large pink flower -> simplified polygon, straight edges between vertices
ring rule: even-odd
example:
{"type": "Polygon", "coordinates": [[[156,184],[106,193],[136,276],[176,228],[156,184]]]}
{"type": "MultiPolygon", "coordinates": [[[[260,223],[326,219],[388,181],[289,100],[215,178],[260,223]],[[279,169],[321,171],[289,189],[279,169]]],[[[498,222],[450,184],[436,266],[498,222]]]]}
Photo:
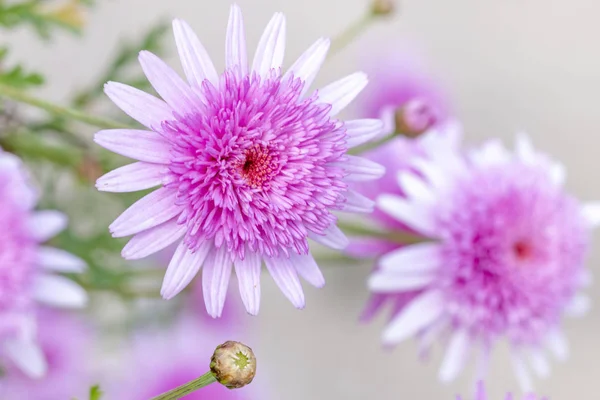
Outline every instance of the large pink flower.
{"type": "Polygon", "coordinates": [[[549,366],[545,353],[547,349],[560,359],[567,356],[566,341],[560,329],[562,316],[579,316],[587,310],[590,300],[579,291],[590,279],[584,265],[592,226],[597,223],[600,215],[598,205],[582,205],[563,190],[564,167],[534,150],[525,136],[518,138],[516,154],[509,153],[498,141],[493,140],[466,155],[449,140],[452,135],[441,136],[427,147],[426,155],[413,159],[411,169],[399,173],[398,181],[405,195],[380,195],[378,205],[383,211],[432,241],[390,250],[378,260],[378,267],[369,280],[369,287],[375,293],[402,297],[383,336],[384,344],[394,345],[414,335],[419,335],[422,348],[428,348],[435,338],[449,336],[449,345],[438,377],[445,382],[454,379],[462,369],[470,348],[479,351],[484,366],[494,343],[504,338],[511,343],[515,372],[523,388],[530,389],[529,367],[541,378],[549,373],[549,366]]]}
{"type": "Polygon", "coordinates": [[[38,196],[20,159],[9,153],[0,150],[0,221],[4,228],[0,234],[0,356],[8,358],[26,374],[31,377],[38,378],[44,375],[47,367],[45,358],[37,340],[37,331],[46,329],[36,317],[36,304],[40,303],[53,306],[75,308],[84,306],[87,299],[86,292],[69,279],[53,274],[57,272],[81,272],[85,267],[85,263],[78,258],[62,250],[40,245],[66,227],[67,219],[63,214],[56,211],[34,211],[38,196]]]}
{"type": "Polygon", "coordinates": [[[220,317],[233,265],[238,278],[241,297],[249,313],[258,314],[260,294],[260,272],[263,262],[282,291],[297,308],[304,308],[305,301],[298,274],[317,287],[324,286],[324,279],[309,251],[308,238],[334,248],[343,248],[348,240],[337,227],[333,211],[370,212],[372,202],[347,188],[347,181],[378,178],[384,169],[374,162],[345,154],[348,148],[362,143],[378,134],[381,128],[379,120],[340,121],[334,118],[367,84],[366,76],[361,73],[351,75],[305,97],[329,49],[329,41],[321,38],[303,54],[285,74],[281,74],[285,37],[285,20],[282,14],[275,14],[261,37],[252,65],[248,66],[241,10],[232,6],[226,40],[226,71],[218,76],[208,55],[188,25],[178,20],[174,21],[174,32],[187,83],[157,57],[147,52],[140,53],[140,62],[147,77],[164,101],[127,86],[111,82],[106,85],[106,93],[121,109],[151,130],[111,130],[98,132],[95,141],[108,149],[141,161],[111,172],[98,180],[98,189],[117,192],[139,190],[163,185],[133,205],[109,227],[114,237],[135,235],[122,251],[126,259],[142,258],[182,239],[168,267],[161,292],[167,300],[180,292],[202,268],[205,303],[210,316],[220,317]]]}

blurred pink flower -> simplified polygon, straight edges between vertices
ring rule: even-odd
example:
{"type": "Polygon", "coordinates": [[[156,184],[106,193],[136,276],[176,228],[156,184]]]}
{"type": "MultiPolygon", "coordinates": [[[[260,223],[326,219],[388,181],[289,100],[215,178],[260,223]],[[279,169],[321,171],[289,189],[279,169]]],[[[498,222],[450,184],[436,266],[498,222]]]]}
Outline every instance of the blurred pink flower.
{"type": "Polygon", "coordinates": [[[440,381],[451,381],[462,371],[469,350],[478,350],[482,367],[480,374],[484,375],[489,354],[499,339],[507,339],[511,344],[514,369],[521,386],[528,391],[531,387],[529,367],[540,377],[548,376],[550,367],[544,351],[548,350],[561,360],[568,356],[567,344],[560,328],[562,317],[583,315],[589,307],[589,299],[579,292],[589,281],[589,273],[584,266],[592,227],[600,222],[600,206],[596,204],[583,205],[566,193],[563,186],[565,175],[563,166],[535,151],[526,136],[518,136],[516,153],[509,152],[497,140],[491,140],[480,148],[466,153],[461,150],[454,134],[438,134],[425,137],[430,140],[422,157],[412,157],[410,167],[398,172],[398,183],[405,196],[396,193],[380,195],[377,202],[379,209],[432,241],[419,244],[398,247],[385,253],[377,262],[377,268],[369,280],[369,289],[383,298],[393,298],[396,302],[392,318],[383,335],[383,342],[389,347],[417,334],[421,348],[425,352],[437,338],[449,337],[448,347],[439,374],[440,381]]]}
{"type": "Polygon", "coordinates": [[[7,400],[64,400],[73,398],[86,399],[91,385],[95,383],[91,379],[91,372],[89,367],[94,356],[93,351],[93,329],[77,316],[44,308],[39,310],[37,314],[38,325],[42,328],[38,330],[38,341],[47,362],[47,374],[42,378],[34,379],[24,374],[12,364],[6,365],[4,376],[0,381],[0,398],[7,400]]]}
{"type": "Polygon", "coordinates": [[[40,245],[65,228],[67,224],[67,217],[58,211],[34,211],[38,196],[20,159],[9,153],[0,150],[0,221],[4,228],[0,233],[0,349],[0,356],[10,360],[29,376],[38,378],[44,375],[46,370],[46,362],[37,340],[37,331],[47,329],[35,319],[36,302],[56,307],[78,308],[83,307],[87,300],[86,292],[71,280],[55,274],[57,272],[81,272],[85,267],[85,263],[78,258],[62,250],[40,245]]]}
{"type": "MultiPolygon", "coordinates": [[[[479,382],[477,388],[474,400],[488,400],[483,382],[479,382]]],[[[522,400],[549,400],[545,397],[539,397],[534,394],[527,394],[522,397],[522,400]]],[[[511,393],[508,393],[505,398],[505,400],[513,400],[515,399],[511,393]]],[[[457,396],[456,400],[463,400],[463,397],[457,396]]]]}
{"type": "Polygon", "coordinates": [[[140,62],[147,77],[164,101],[128,86],[113,82],[107,83],[105,91],[115,104],[150,130],[111,130],[98,132],[94,140],[104,148],[141,161],[112,171],[97,181],[99,190],[118,192],[136,191],[163,185],[134,204],[110,225],[114,237],[134,236],[121,252],[126,259],[143,258],[175,242],[180,242],[167,270],[160,293],[167,299],[175,297],[202,268],[203,295],[208,314],[215,318],[221,315],[232,270],[236,270],[241,298],[249,314],[255,315],[259,312],[261,270],[263,262],[285,296],[298,308],[304,308],[305,300],[299,276],[318,288],[325,284],[323,275],[309,251],[308,238],[336,249],[344,248],[348,241],[336,224],[337,218],[331,211],[371,212],[374,205],[371,201],[347,189],[349,181],[375,179],[383,175],[383,168],[374,162],[346,154],[348,148],[359,145],[379,134],[382,122],[372,119],[343,122],[335,118],[365,87],[368,78],[362,73],[353,74],[306,96],[329,49],[329,40],[321,39],[311,46],[284,75],[281,69],[285,46],[285,19],[282,13],[275,14],[262,35],[252,65],[248,66],[243,21],[240,8],[234,5],[231,9],[226,38],[226,71],[220,75],[197,37],[185,22],[176,19],[173,24],[176,43],[188,82],[183,80],[159,58],[148,52],[140,53],[140,62]]]}

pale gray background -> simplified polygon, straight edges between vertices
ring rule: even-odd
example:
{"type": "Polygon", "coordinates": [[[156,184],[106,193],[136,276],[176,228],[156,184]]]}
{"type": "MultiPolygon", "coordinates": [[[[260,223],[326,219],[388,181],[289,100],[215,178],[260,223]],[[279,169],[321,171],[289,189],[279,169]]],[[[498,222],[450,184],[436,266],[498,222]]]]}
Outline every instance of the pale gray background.
{"type": "MultiPolygon", "coordinates": [[[[593,0],[403,0],[401,15],[372,29],[357,43],[330,61],[319,77],[320,84],[353,71],[357,68],[361,48],[376,42],[391,44],[400,39],[409,39],[421,49],[431,67],[453,96],[453,105],[464,123],[470,142],[497,135],[509,140],[517,129],[528,129],[537,146],[563,160],[569,171],[568,188],[583,199],[600,199],[600,183],[597,178],[600,114],[597,110],[600,87],[600,57],[598,48],[600,3],[593,0]]],[[[367,296],[364,282],[370,267],[343,266],[327,268],[328,285],[322,290],[307,289],[307,309],[296,312],[265,275],[261,314],[251,322],[261,335],[255,346],[262,366],[262,381],[271,381],[273,400],[331,399],[453,399],[454,393],[467,391],[468,373],[456,384],[445,386],[435,382],[441,351],[427,363],[417,361],[415,343],[405,343],[391,353],[384,352],[378,344],[383,318],[368,326],[357,325],[356,318],[367,296]]],[[[100,0],[96,9],[90,16],[84,39],[62,36],[51,45],[41,44],[28,33],[19,32],[13,37],[18,45],[13,58],[28,58],[30,66],[45,72],[50,83],[40,94],[55,100],[63,100],[70,91],[93,79],[121,37],[136,37],[160,17],[177,16],[187,19],[198,33],[219,67],[223,65],[224,38],[229,2],[224,0],[100,0]]],[[[364,11],[366,0],[239,0],[244,12],[249,45],[254,47],[265,24],[275,10],[285,12],[288,19],[288,63],[318,37],[334,35],[364,11]]],[[[536,382],[540,392],[556,400],[597,399],[600,319],[600,307],[596,307],[585,320],[568,321],[566,327],[572,346],[572,357],[566,364],[556,364],[551,379],[536,382]]],[[[489,386],[496,400],[504,390],[517,387],[503,349],[495,354],[489,386]]],[[[600,251],[596,248],[590,264],[598,272],[600,251]]],[[[173,51],[169,62],[179,68],[173,51]]]]}

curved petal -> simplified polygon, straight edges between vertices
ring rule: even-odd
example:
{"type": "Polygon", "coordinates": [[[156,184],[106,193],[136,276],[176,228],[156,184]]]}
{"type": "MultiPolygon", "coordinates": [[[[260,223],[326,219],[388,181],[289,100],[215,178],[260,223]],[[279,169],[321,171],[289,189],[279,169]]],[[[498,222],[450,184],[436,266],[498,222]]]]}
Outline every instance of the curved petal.
{"type": "Polygon", "coordinates": [[[204,80],[208,79],[213,85],[217,85],[219,81],[219,77],[217,72],[208,53],[197,36],[188,24],[184,21],[180,19],[175,19],[172,24],[177,48],[184,72],[190,85],[195,88],[200,88],[204,80]]]}
{"type": "Polygon", "coordinates": [[[220,317],[224,306],[232,268],[232,260],[227,250],[227,246],[223,245],[220,248],[211,250],[205,262],[202,277],[203,292],[206,309],[209,315],[215,318],[220,317]]]}
{"type": "Polygon", "coordinates": [[[447,348],[438,376],[439,380],[443,382],[450,382],[456,379],[464,367],[470,346],[469,336],[465,331],[461,330],[454,333],[447,348]]]}
{"type": "Polygon", "coordinates": [[[420,243],[401,248],[387,253],[381,257],[378,263],[382,270],[406,275],[415,274],[428,274],[432,273],[442,265],[441,254],[440,255],[441,247],[438,243],[420,243]]]}
{"type": "Polygon", "coordinates": [[[319,102],[331,105],[330,115],[335,116],[354,100],[354,99],[366,86],[368,82],[367,75],[361,72],[357,72],[330,84],[318,91],[319,102]]]}
{"type": "Polygon", "coordinates": [[[368,286],[369,290],[378,293],[394,293],[412,291],[421,289],[430,284],[434,280],[435,276],[432,274],[408,275],[387,272],[385,271],[376,271],[368,278],[368,286]]]}
{"type": "Polygon", "coordinates": [[[264,78],[268,76],[271,69],[277,69],[281,68],[284,56],[285,47],[286,22],[283,13],[275,13],[262,35],[256,51],[253,63],[252,70],[264,78]]]}
{"type": "Polygon", "coordinates": [[[232,69],[237,71],[242,77],[248,74],[248,66],[246,48],[246,43],[242,13],[240,8],[235,4],[231,6],[231,7],[227,30],[226,41],[226,69],[232,69]]]}
{"type": "Polygon", "coordinates": [[[137,162],[116,169],[100,177],[96,182],[96,188],[101,191],[116,192],[130,192],[148,189],[160,185],[168,169],[165,165],[142,162],[137,162]]]}
{"type": "Polygon", "coordinates": [[[283,257],[279,258],[265,258],[266,266],[275,282],[282,292],[298,310],[304,308],[305,304],[304,293],[297,274],[289,259],[283,257]]]}
{"type": "Polygon", "coordinates": [[[346,129],[348,137],[347,144],[348,148],[352,148],[363,144],[375,138],[380,135],[383,129],[383,122],[378,119],[361,119],[357,120],[346,121],[344,125],[346,129]]]}
{"type": "Polygon", "coordinates": [[[164,187],[156,190],[140,199],[123,212],[109,227],[113,237],[123,237],[138,233],[161,224],[177,216],[182,210],[181,206],[176,205],[176,192],[164,187]]]}
{"type": "Polygon", "coordinates": [[[170,145],[165,139],[155,132],[141,130],[125,129],[113,129],[109,130],[102,130],[96,133],[93,140],[99,145],[115,153],[131,158],[150,163],[167,164],[170,162],[170,145]]]}
{"type": "Polygon", "coordinates": [[[543,352],[539,349],[531,349],[528,353],[529,364],[536,375],[541,378],[547,378],[550,374],[550,365],[546,357],[543,352]]]}
{"type": "Polygon", "coordinates": [[[325,38],[320,38],[308,49],[307,49],[289,69],[284,76],[284,79],[293,76],[302,80],[304,84],[301,94],[302,96],[308,91],[323,63],[324,62],[330,46],[330,40],[325,38]]]}
{"type": "Polygon", "coordinates": [[[424,203],[433,205],[436,200],[435,194],[432,191],[430,186],[419,177],[415,176],[415,174],[407,171],[407,172],[398,172],[398,182],[403,191],[408,199],[412,200],[419,203],[424,203]]]}
{"type": "Polygon", "coordinates": [[[40,242],[43,242],[53,237],[66,228],[68,223],[68,219],[66,215],[58,211],[52,210],[36,211],[29,220],[28,223],[28,229],[31,234],[32,238],[40,242]]]}
{"type": "Polygon", "coordinates": [[[377,205],[381,210],[399,221],[424,234],[432,236],[435,234],[435,224],[429,209],[425,206],[410,203],[406,200],[397,196],[384,194],[377,199],[377,205]]]}
{"type": "Polygon", "coordinates": [[[79,273],[84,271],[86,267],[86,263],[78,257],[64,250],[51,247],[42,246],[37,249],[37,264],[45,269],[54,271],[65,272],[79,273]]]}
{"type": "Polygon", "coordinates": [[[342,211],[348,212],[359,213],[369,213],[373,211],[376,203],[372,200],[353,190],[348,190],[345,195],[345,202],[342,207],[342,211]]]}
{"type": "Polygon", "coordinates": [[[585,219],[589,226],[595,228],[600,225],[600,202],[590,202],[584,204],[582,208],[582,214],[584,219],[585,219]]]}
{"type": "Polygon", "coordinates": [[[260,279],[262,263],[262,260],[259,254],[247,250],[243,260],[237,259],[234,261],[235,271],[239,282],[238,283],[240,294],[244,305],[248,313],[252,315],[257,315],[259,310],[261,293],[260,279]]]}
{"type": "Polygon", "coordinates": [[[189,249],[186,243],[183,240],[178,246],[170,262],[165,275],[161,289],[161,295],[164,299],[168,300],[174,297],[190,283],[202,266],[210,250],[214,247],[213,242],[209,241],[201,243],[198,249],[194,252],[189,249]]]}
{"type": "Polygon", "coordinates": [[[557,329],[552,329],[546,336],[544,341],[547,347],[553,354],[558,360],[563,361],[567,359],[569,355],[569,345],[567,340],[562,332],[557,329]]]}
{"type": "Polygon", "coordinates": [[[292,265],[298,273],[303,278],[312,285],[319,288],[323,287],[325,284],[325,280],[321,271],[317,264],[312,255],[300,255],[293,252],[290,256],[290,261],[292,265]]]}
{"type": "Polygon", "coordinates": [[[182,237],[185,233],[187,228],[185,224],[178,224],[176,217],[164,223],[137,234],[126,244],[121,253],[125,259],[130,260],[140,259],[157,252],[167,247],[182,237]]]}
{"type": "Polygon", "coordinates": [[[338,250],[344,249],[348,245],[349,241],[342,231],[333,223],[324,231],[324,234],[322,235],[312,232],[308,232],[308,237],[317,242],[325,246],[338,250]]]}
{"type": "Polygon", "coordinates": [[[83,308],[87,303],[87,294],[84,289],[69,279],[61,276],[47,275],[41,275],[36,278],[34,285],[33,297],[38,301],[48,305],[69,308],[83,308]]]}
{"type": "Polygon", "coordinates": [[[385,167],[364,157],[359,157],[350,155],[346,155],[345,161],[339,161],[331,163],[331,165],[344,168],[348,174],[345,178],[346,181],[361,181],[378,179],[385,174],[385,167]]]}
{"type": "Polygon", "coordinates": [[[511,360],[513,365],[513,369],[520,387],[523,392],[528,392],[532,391],[533,387],[532,381],[525,362],[522,356],[518,352],[514,348],[511,352],[511,360]]]}
{"type": "Polygon", "coordinates": [[[36,379],[42,378],[47,373],[47,363],[43,352],[38,343],[30,339],[18,338],[10,338],[5,340],[3,348],[6,354],[22,372],[31,378],[36,379]]]}
{"type": "Polygon", "coordinates": [[[173,111],[165,102],[147,93],[140,90],[124,84],[115,82],[109,82],[104,85],[104,90],[107,96],[125,113],[145,126],[156,131],[160,131],[162,121],[173,119],[173,111]]]}

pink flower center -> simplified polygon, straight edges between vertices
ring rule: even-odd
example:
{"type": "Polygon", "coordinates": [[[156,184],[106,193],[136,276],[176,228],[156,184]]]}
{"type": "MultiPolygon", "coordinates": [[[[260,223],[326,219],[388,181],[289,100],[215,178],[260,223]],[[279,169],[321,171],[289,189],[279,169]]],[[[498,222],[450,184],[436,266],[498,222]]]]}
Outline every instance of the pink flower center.
{"type": "Polygon", "coordinates": [[[238,164],[241,169],[241,174],[247,184],[254,188],[262,187],[264,183],[272,178],[277,169],[272,156],[267,146],[256,144],[245,151],[245,158],[238,164]]]}

